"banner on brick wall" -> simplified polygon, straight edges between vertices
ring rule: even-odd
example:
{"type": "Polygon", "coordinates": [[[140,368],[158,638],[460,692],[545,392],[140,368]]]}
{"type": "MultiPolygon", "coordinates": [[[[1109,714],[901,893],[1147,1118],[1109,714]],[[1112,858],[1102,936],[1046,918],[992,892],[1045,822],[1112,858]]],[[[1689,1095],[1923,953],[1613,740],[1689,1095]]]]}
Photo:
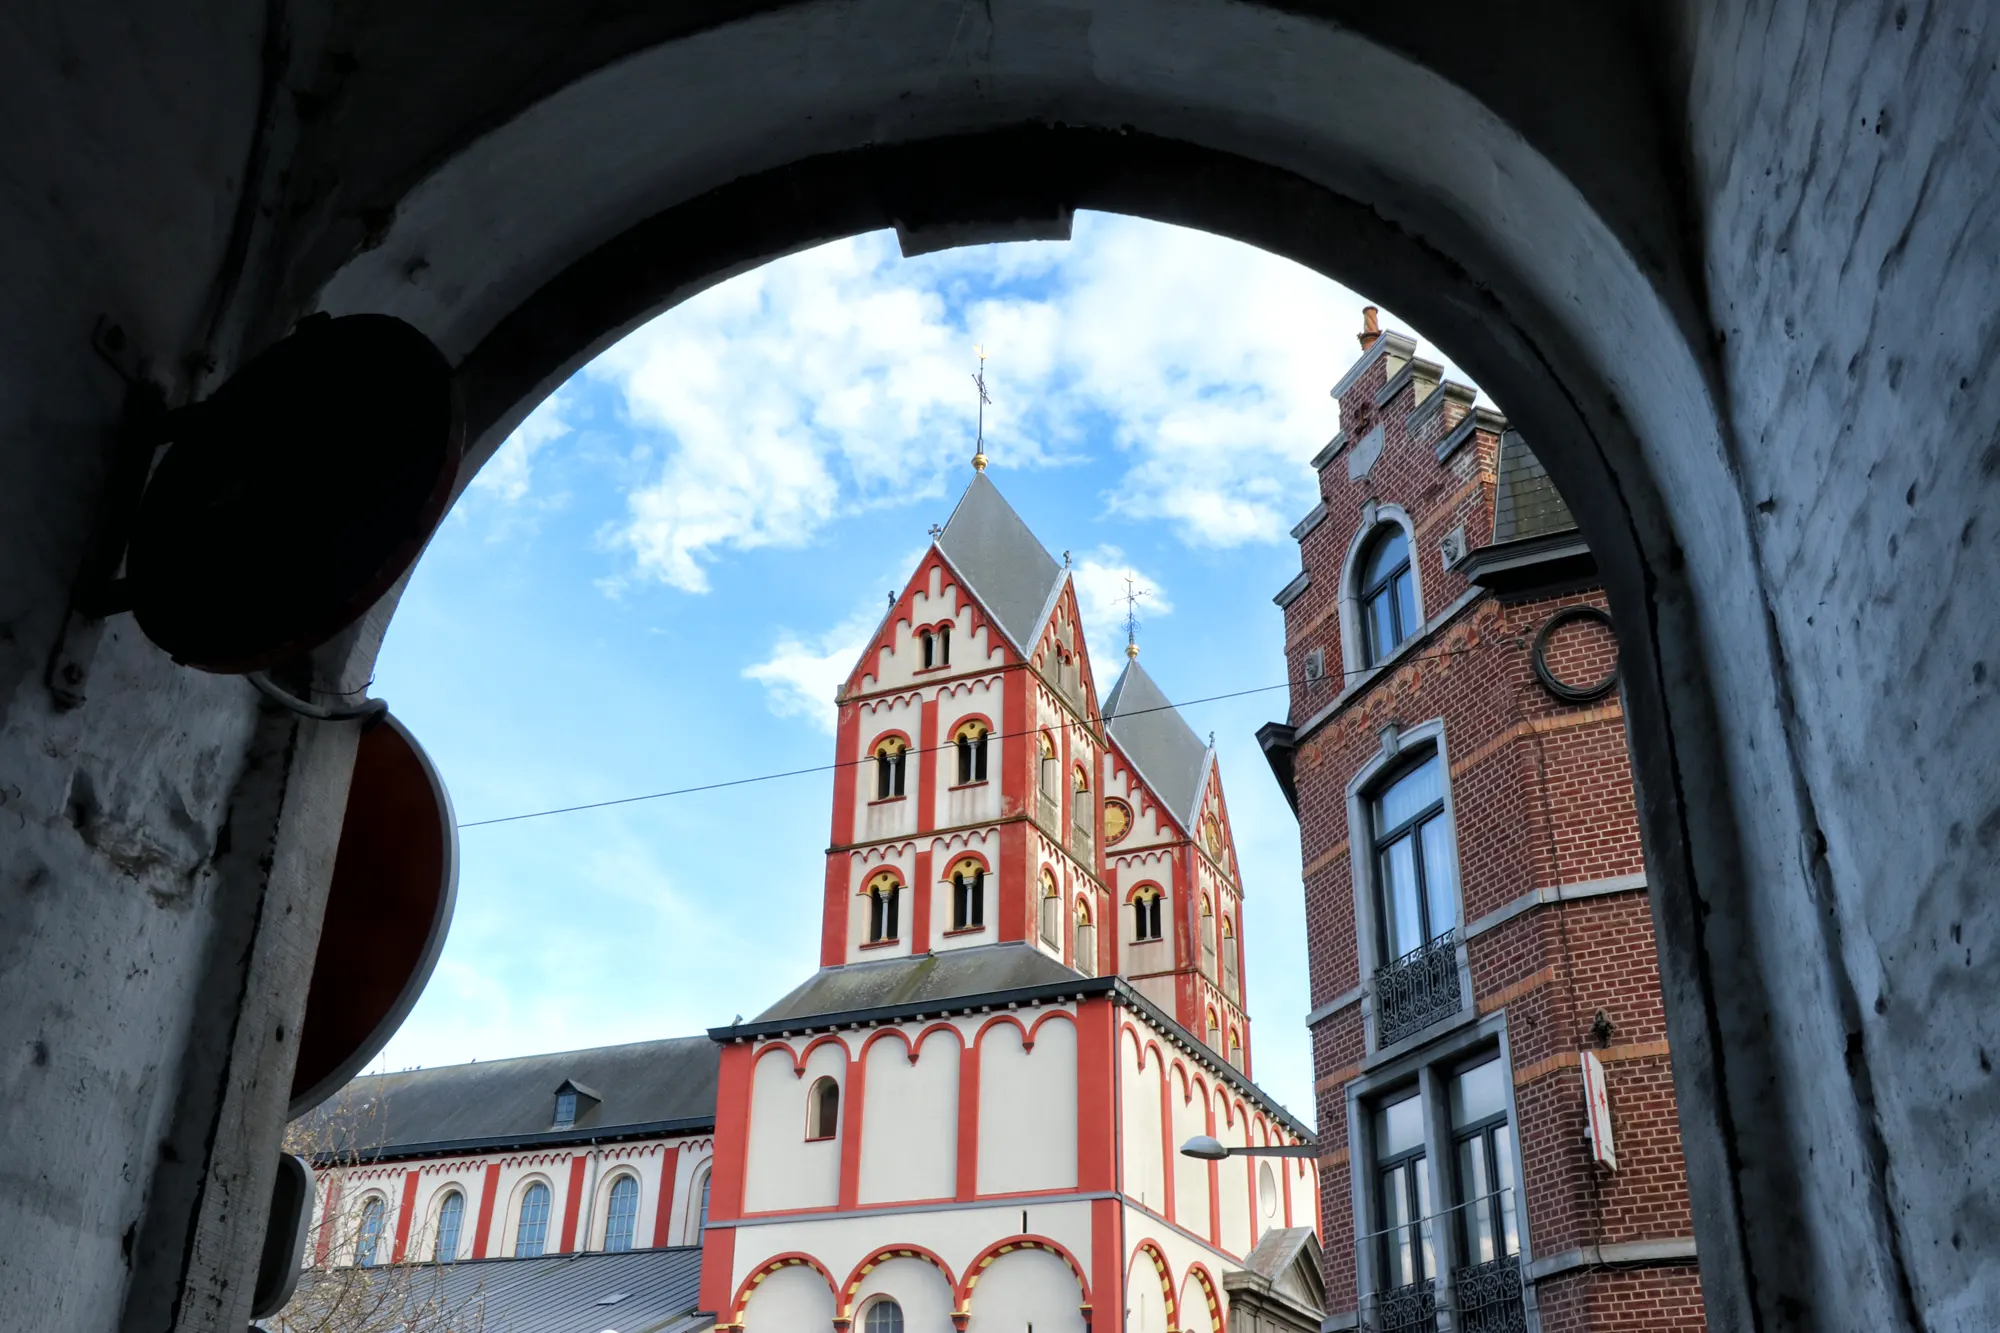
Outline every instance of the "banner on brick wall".
{"type": "Polygon", "coordinates": [[[1596,1053],[1585,1049],[1579,1057],[1589,1132],[1594,1161],[1615,1171],[1617,1164],[1604,1066],[1596,1053]]]}

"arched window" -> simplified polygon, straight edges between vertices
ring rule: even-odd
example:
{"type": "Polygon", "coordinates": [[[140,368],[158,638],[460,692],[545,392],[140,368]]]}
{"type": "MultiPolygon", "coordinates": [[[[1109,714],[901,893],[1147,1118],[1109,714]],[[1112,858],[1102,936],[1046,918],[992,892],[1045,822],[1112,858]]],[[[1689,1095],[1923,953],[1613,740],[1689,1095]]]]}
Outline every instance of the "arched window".
{"type": "Polygon", "coordinates": [[[814,1081],[809,1091],[807,1141],[831,1140],[837,1135],[839,1116],[840,1089],[836,1080],[829,1076],[823,1076],[814,1081]]]}
{"type": "Polygon", "coordinates": [[[936,664],[941,667],[950,665],[951,625],[945,624],[938,627],[936,633],[937,657],[936,664]]]}
{"type": "Polygon", "coordinates": [[[1386,522],[1364,550],[1356,589],[1363,651],[1363,666],[1378,663],[1420,628],[1408,539],[1401,526],[1386,522]]]}
{"type": "Polygon", "coordinates": [[[863,1333],[904,1333],[904,1322],[903,1313],[898,1303],[891,1298],[883,1297],[870,1304],[865,1316],[863,1333]]]}
{"type": "Polygon", "coordinates": [[[1145,942],[1158,941],[1163,937],[1161,904],[1164,897],[1156,886],[1147,885],[1140,888],[1133,894],[1134,942],[1145,942]]]}
{"type": "Polygon", "coordinates": [[[869,883],[866,890],[869,901],[869,943],[879,943],[898,939],[900,884],[893,873],[885,871],[876,875],[869,883]]]}
{"type": "Polygon", "coordinates": [[[1040,761],[1040,788],[1044,797],[1052,802],[1057,798],[1059,790],[1059,763],[1056,747],[1052,737],[1045,731],[1038,734],[1037,744],[1040,761]]]}
{"type": "Polygon", "coordinates": [[[1073,966],[1087,976],[1096,976],[1097,966],[1094,926],[1089,908],[1085,900],[1078,898],[1075,911],[1075,934],[1073,966]]]}
{"type": "Polygon", "coordinates": [[[364,1203],[355,1251],[355,1263],[357,1267],[370,1268],[378,1263],[378,1250],[385,1226],[386,1206],[384,1199],[378,1195],[371,1195],[364,1203]]]}
{"type": "Polygon", "coordinates": [[[1232,1028],[1229,1033],[1227,1057],[1228,1063],[1240,1071],[1242,1067],[1242,1057],[1240,1033],[1232,1028]]]}
{"type": "Polygon", "coordinates": [[[1217,1051],[1221,1050],[1221,1034],[1216,1011],[1211,1005],[1206,1012],[1206,1044],[1217,1051]]]}
{"type": "Polygon", "coordinates": [[[1384,963],[1402,958],[1453,930],[1457,918],[1457,885],[1455,859],[1448,822],[1444,816],[1445,774],[1436,750],[1383,785],[1370,801],[1378,912],[1384,963]]]}
{"type": "Polygon", "coordinates": [[[1216,973],[1216,937],[1214,916],[1209,898],[1204,894],[1200,906],[1200,935],[1202,954],[1202,965],[1204,973],[1212,979],[1216,973]]]}
{"type": "Polygon", "coordinates": [[[454,1189],[444,1197],[439,1210],[436,1239],[432,1259],[439,1263],[451,1263],[457,1259],[465,1205],[463,1193],[454,1189]]]}
{"type": "Polygon", "coordinates": [[[687,1239],[688,1244],[697,1246],[702,1244],[708,1214],[711,1184],[711,1172],[705,1168],[701,1173],[698,1194],[698,1210],[690,1221],[689,1228],[691,1233],[687,1239]]]}
{"type": "Polygon", "coordinates": [[[972,719],[961,724],[953,734],[957,757],[957,779],[959,786],[987,780],[987,759],[989,730],[984,723],[972,719]]]}
{"type": "Polygon", "coordinates": [[[1231,918],[1225,915],[1221,920],[1222,974],[1224,995],[1240,1005],[1242,1000],[1239,989],[1237,942],[1231,918]]]}
{"type": "Polygon", "coordinates": [[[922,667],[927,670],[937,665],[936,658],[936,641],[934,635],[928,629],[920,633],[922,667]]]}
{"type": "Polygon", "coordinates": [[[901,797],[905,795],[905,771],[908,745],[898,737],[886,737],[878,743],[874,751],[877,772],[876,799],[880,800],[901,797]]]}
{"type": "Polygon", "coordinates": [[[1061,940],[1061,921],[1060,894],[1052,872],[1045,868],[1041,873],[1039,881],[1041,891],[1040,922],[1040,933],[1044,942],[1059,949],[1061,940]]]}
{"type": "Polygon", "coordinates": [[[630,1175],[621,1175],[611,1186],[606,1214],[605,1251],[626,1251],[632,1249],[639,1204],[639,1187],[637,1179],[630,1175]]]}
{"type": "Polygon", "coordinates": [[[983,925],[983,912],[985,868],[976,860],[967,856],[954,866],[950,876],[953,887],[953,930],[971,929],[983,925]]]}
{"type": "Polygon", "coordinates": [[[515,1257],[539,1257],[545,1251],[551,1192],[546,1184],[535,1181],[524,1194],[519,1215],[514,1252],[515,1257]]]}

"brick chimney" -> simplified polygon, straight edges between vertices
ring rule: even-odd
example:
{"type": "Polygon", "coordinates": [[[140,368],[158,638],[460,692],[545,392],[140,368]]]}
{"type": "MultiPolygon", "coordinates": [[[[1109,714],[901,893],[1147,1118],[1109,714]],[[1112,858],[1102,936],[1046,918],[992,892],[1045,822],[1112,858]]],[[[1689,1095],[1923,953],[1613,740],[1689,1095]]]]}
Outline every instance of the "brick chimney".
{"type": "Polygon", "coordinates": [[[1378,308],[1372,305],[1363,307],[1363,329],[1357,338],[1364,353],[1371,348],[1380,336],[1378,321],[1378,308]]]}

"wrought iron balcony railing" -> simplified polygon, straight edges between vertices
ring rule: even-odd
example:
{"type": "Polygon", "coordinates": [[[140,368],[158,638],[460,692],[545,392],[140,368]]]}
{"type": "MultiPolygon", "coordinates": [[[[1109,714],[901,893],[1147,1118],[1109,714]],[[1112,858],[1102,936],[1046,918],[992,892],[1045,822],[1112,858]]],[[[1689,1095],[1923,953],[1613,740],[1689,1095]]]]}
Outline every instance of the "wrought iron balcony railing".
{"type": "Polygon", "coordinates": [[[1435,1333],[1438,1327],[1436,1291],[1431,1281],[1423,1280],[1381,1293],[1374,1300],[1374,1309],[1365,1324],[1370,1333],[1435,1333]]]}
{"type": "Polygon", "coordinates": [[[1454,1286],[1455,1303],[1458,1311],[1455,1327],[1460,1333],[1525,1333],[1527,1328],[1518,1259],[1509,1256],[1456,1270],[1454,1286]]]}
{"type": "Polygon", "coordinates": [[[1386,1047],[1462,1011],[1463,1003],[1454,931],[1448,931],[1375,971],[1374,982],[1374,1007],[1378,1047],[1386,1047]]]}

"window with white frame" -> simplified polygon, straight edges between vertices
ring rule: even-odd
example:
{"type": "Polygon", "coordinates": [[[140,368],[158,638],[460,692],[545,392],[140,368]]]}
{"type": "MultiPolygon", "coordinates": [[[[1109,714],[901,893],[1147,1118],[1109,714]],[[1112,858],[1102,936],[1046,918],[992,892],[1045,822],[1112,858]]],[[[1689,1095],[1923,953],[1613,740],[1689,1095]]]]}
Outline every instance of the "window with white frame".
{"type": "Polygon", "coordinates": [[[364,1202],[357,1236],[354,1261],[356,1266],[364,1268],[374,1267],[382,1260],[379,1251],[386,1222],[386,1202],[381,1195],[370,1195],[364,1202]]]}
{"type": "Polygon", "coordinates": [[[537,1257],[543,1254],[546,1246],[550,1201],[550,1190],[546,1184],[538,1181],[530,1185],[523,1195],[517,1224],[514,1252],[515,1257],[537,1257]]]}
{"type": "Polygon", "coordinates": [[[448,1263],[456,1261],[460,1242],[465,1204],[463,1193],[455,1189],[446,1194],[439,1207],[436,1237],[433,1253],[433,1262],[448,1263]]]}
{"type": "Polygon", "coordinates": [[[1378,664],[1421,628],[1408,536],[1399,524],[1384,522],[1363,550],[1355,591],[1358,604],[1363,666],[1378,664]]]}
{"type": "Polygon", "coordinates": [[[609,1252],[630,1250],[633,1246],[639,1203],[639,1183],[633,1175],[619,1175],[611,1187],[607,1204],[604,1250],[609,1252]]]}
{"type": "Polygon", "coordinates": [[[1401,769],[1377,789],[1370,802],[1378,917],[1383,961],[1402,958],[1452,930],[1456,923],[1458,886],[1454,847],[1445,810],[1445,773],[1439,753],[1433,748],[1417,761],[1401,769]]]}

